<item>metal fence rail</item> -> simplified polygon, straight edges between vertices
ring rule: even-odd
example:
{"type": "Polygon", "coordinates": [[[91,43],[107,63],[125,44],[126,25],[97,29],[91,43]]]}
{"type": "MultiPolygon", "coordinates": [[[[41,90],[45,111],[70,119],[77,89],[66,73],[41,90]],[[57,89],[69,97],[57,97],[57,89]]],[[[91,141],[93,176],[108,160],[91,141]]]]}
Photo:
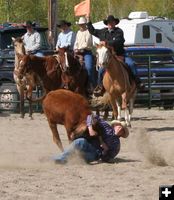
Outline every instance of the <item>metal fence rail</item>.
{"type": "MultiPolygon", "coordinates": [[[[153,58],[158,56],[156,55],[137,55],[139,56],[134,56],[132,57],[137,57],[141,58],[141,57],[145,58],[145,56],[147,61],[149,62],[137,64],[138,73],[141,78],[142,81],[145,85],[146,86],[144,90],[142,90],[138,91],[137,97],[136,99],[136,103],[141,103],[141,105],[143,104],[149,108],[153,106],[162,106],[165,108],[173,108],[174,104],[174,62],[173,60],[162,62],[152,61],[154,60],[153,58]]],[[[159,55],[162,57],[169,57],[169,55],[159,55]]],[[[174,56],[174,54],[173,53],[170,57],[174,56]]]]}
{"type": "MultiPolygon", "coordinates": [[[[174,62],[152,62],[154,56],[158,55],[140,55],[132,57],[147,57],[149,62],[145,63],[137,64],[138,73],[142,81],[145,85],[145,88],[143,90],[139,90],[136,97],[135,106],[140,107],[146,107],[150,109],[153,106],[162,106],[165,108],[174,108],[174,62]]],[[[0,112],[4,111],[15,112],[19,112],[19,95],[16,86],[14,82],[8,82],[4,80],[0,82],[0,112]]],[[[41,112],[42,108],[41,103],[33,103],[33,112],[41,112]]],[[[33,98],[42,96],[42,90],[37,87],[33,92],[33,98]]],[[[25,111],[28,112],[28,102],[26,99],[25,104],[25,111]]]]}

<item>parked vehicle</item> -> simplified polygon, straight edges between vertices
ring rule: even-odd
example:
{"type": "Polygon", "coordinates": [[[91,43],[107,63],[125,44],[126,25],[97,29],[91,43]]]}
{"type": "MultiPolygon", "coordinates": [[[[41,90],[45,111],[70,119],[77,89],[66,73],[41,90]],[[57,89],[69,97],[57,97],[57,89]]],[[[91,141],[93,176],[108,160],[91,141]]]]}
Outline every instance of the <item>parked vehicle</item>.
{"type": "MultiPolygon", "coordinates": [[[[13,78],[14,62],[14,49],[12,43],[12,37],[20,37],[26,33],[26,29],[24,28],[22,24],[6,23],[1,25],[0,26],[0,110],[16,110],[18,106],[18,102],[19,98],[17,90],[16,85],[13,78]]],[[[36,26],[35,29],[40,33],[41,37],[41,51],[44,55],[48,55],[53,54],[53,50],[50,49],[47,39],[47,28],[40,27],[36,26]]]]}
{"type": "Polygon", "coordinates": [[[137,103],[144,103],[151,107],[153,103],[154,104],[162,105],[165,109],[169,108],[173,108],[174,100],[174,55],[172,49],[163,47],[141,46],[137,46],[139,47],[127,47],[126,50],[126,56],[127,56],[131,57],[134,61],[136,65],[139,77],[140,77],[142,81],[145,85],[145,89],[139,91],[137,95],[137,103]]]}

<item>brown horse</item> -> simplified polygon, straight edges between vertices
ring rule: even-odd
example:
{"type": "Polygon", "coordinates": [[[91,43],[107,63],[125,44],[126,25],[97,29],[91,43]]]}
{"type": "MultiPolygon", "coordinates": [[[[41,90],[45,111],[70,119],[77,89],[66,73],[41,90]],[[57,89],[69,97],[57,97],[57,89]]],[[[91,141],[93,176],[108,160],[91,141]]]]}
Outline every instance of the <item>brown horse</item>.
{"type": "MultiPolygon", "coordinates": [[[[39,84],[39,80],[37,76],[33,72],[29,72],[21,79],[18,78],[19,72],[19,64],[20,60],[19,57],[24,55],[26,54],[23,41],[20,37],[16,38],[12,38],[13,43],[14,47],[15,55],[15,65],[13,75],[14,79],[16,83],[20,98],[20,114],[21,118],[24,118],[25,113],[24,110],[24,101],[27,94],[27,98],[31,98],[32,96],[33,89],[39,84]]],[[[32,112],[33,114],[32,107],[32,103],[33,102],[29,101],[29,117],[32,118],[32,112]]]]}
{"type": "Polygon", "coordinates": [[[103,84],[106,91],[109,95],[109,100],[111,104],[113,111],[113,113],[116,119],[121,120],[121,109],[125,109],[125,120],[126,122],[130,127],[131,115],[133,111],[133,105],[136,93],[136,85],[134,80],[130,80],[128,72],[126,69],[127,66],[123,66],[126,65],[116,57],[114,52],[112,48],[102,45],[98,44],[100,45],[97,45],[97,60],[99,67],[105,67],[106,71],[103,80],[103,84]]]}
{"type": "Polygon", "coordinates": [[[19,74],[18,78],[21,79],[29,72],[33,72],[38,75],[43,85],[44,93],[42,97],[35,99],[29,99],[32,101],[39,101],[43,100],[43,99],[49,91],[55,90],[61,88],[62,86],[62,81],[61,77],[62,73],[62,68],[61,64],[58,59],[57,59],[53,56],[38,57],[33,55],[24,55],[20,57],[19,71],[18,75],[19,74]]]}
{"type": "Polygon", "coordinates": [[[86,97],[87,97],[87,91],[88,75],[87,71],[84,66],[80,64],[79,60],[75,57],[74,56],[71,52],[67,51],[63,48],[59,48],[58,55],[60,56],[61,64],[64,68],[62,75],[62,80],[65,88],[80,94],[86,97]]]}

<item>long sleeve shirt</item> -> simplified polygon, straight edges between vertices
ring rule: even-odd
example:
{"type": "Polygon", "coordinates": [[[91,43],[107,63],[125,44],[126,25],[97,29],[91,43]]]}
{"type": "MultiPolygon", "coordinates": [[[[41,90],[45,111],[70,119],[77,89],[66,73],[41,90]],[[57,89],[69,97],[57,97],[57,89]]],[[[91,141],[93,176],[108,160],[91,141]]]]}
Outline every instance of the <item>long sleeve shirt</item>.
{"type": "Polygon", "coordinates": [[[82,49],[91,50],[92,48],[93,43],[92,40],[92,36],[89,32],[88,30],[84,30],[84,31],[79,30],[77,33],[75,42],[74,47],[74,49],[78,49],[78,50],[82,49]]]}
{"type": "Polygon", "coordinates": [[[89,32],[93,35],[99,38],[101,42],[102,41],[106,41],[108,44],[108,45],[113,47],[117,55],[120,56],[124,55],[124,41],[125,43],[124,35],[122,29],[115,27],[115,28],[110,30],[107,28],[99,29],[95,29],[91,22],[88,22],[87,25],[89,32]]]}
{"type": "Polygon", "coordinates": [[[103,159],[107,161],[107,160],[112,159],[119,153],[120,149],[120,141],[119,137],[115,134],[115,130],[105,121],[97,116],[88,115],[87,118],[86,123],[88,127],[93,125],[93,120],[96,120],[100,128],[102,134],[101,136],[103,140],[103,142],[107,145],[108,149],[107,154],[103,156],[102,160],[103,159]]]}
{"type": "Polygon", "coordinates": [[[70,29],[67,30],[67,31],[59,33],[57,41],[56,48],[65,48],[69,47],[72,51],[73,49],[73,48],[75,40],[75,33],[70,29]]]}
{"type": "Polygon", "coordinates": [[[34,51],[39,50],[41,46],[41,38],[40,34],[36,31],[34,31],[31,33],[28,32],[24,34],[23,39],[24,44],[26,52],[27,51],[32,51],[30,52],[34,51]]]}

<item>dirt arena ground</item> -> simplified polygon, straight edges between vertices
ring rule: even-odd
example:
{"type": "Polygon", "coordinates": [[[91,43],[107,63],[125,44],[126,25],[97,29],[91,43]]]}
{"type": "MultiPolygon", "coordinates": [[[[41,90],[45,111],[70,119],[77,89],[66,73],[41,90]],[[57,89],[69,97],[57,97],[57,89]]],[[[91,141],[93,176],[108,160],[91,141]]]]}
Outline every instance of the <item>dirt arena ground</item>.
{"type": "MultiPolygon", "coordinates": [[[[51,159],[52,156],[58,154],[59,150],[52,140],[52,136],[45,117],[43,114],[34,114],[34,120],[30,120],[27,114],[24,119],[20,119],[18,114],[14,114],[0,113],[0,200],[116,200],[157,200],[159,197],[159,185],[174,184],[174,124],[173,122],[174,110],[162,110],[152,108],[151,110],[145,109],[135,109],[133,116],[132,127],[130,130],[130,136],[126,139],[121,139],[122,145],[121,152],[115,160],[115,163],[111,164],[103,163],[87,165],[77,157],[66,165],[56,165],[51,159]]],[[[68,146],[68,143],[64,128],[60,125],[59,129],[64,146],[68,146]]]]}

